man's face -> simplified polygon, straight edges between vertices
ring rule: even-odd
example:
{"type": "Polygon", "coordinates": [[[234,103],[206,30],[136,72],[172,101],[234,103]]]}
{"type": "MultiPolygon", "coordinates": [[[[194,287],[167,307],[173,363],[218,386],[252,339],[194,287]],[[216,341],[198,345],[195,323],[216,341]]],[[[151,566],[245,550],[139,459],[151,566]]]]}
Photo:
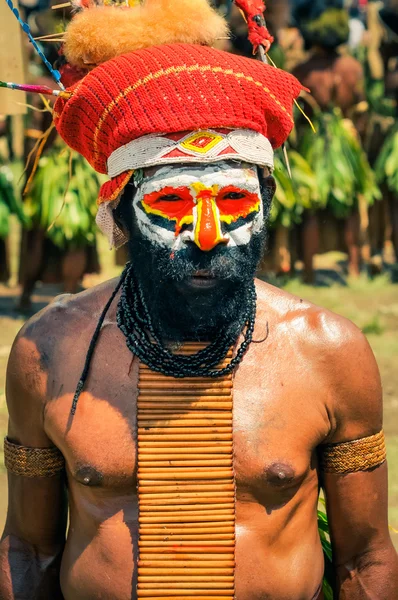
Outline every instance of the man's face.
{"type": "Polygon", "coordinates": [[[165,329],[165,324],[169,325],[167,336],[179,336],[178,330],[191,335],[207,334],[222,325],[238,320],[247,300],[247,291],[252,283],[257,265],[261,257],[266,233],[265,222],[273,192],[273,186],[262,188],[255,168],[233,162],[226,162],[212,165],[170,166],[147,170],[143,179],[136,187],[134,196],[126,195],[123,200],[123,220],[130,233],[129,251],[135,271],[158,327],[165,329]]]}
{"type": "Polygon", "coordinates": [[[207,166],[170,166],[158,168],[147,174],[137,191],[133,203],[138,226],[142,234],[155,244],[176,252],[193,243],[203,252],[208,252],[220,245],[230,248],[249,244],[252,236],[263,228],[264,217],[259,180],[255,168],[231,163],[218,163],[207,166]]]}

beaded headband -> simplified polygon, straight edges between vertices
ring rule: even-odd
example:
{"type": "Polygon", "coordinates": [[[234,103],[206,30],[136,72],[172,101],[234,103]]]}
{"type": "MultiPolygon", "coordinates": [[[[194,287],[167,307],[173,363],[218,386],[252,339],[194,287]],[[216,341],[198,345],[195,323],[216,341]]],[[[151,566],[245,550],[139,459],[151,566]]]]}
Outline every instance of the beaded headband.
{"type": "Polygon", "coordinates": [[[229,130],[218,129],[165,135],[152,134],[133,140],[127,144],[120,147],[111,154],[107,162],[109,177],[115,177],[127,171],[158,165],[191,162],[209,163],[229,159],[240,160],[261,166],[273,168],[274,160],[274,153],[270,142],[263,134],[250,130],[241,129],[229,130]]]}

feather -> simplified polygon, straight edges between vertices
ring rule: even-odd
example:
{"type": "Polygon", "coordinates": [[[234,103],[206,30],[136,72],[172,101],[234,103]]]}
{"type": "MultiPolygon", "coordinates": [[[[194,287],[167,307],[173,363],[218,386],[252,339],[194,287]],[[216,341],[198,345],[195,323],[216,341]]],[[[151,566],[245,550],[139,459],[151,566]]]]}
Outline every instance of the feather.
{"type": "Polygon", "coordinates": [[[235,0],[235,4],[241,11],[248,25],[248,36],[253,48],[254,55],[262,46],[267,53],[274,39],[269,33],[265,25],[265,22],[263,14],[265,10],[265,5],[263,0],[235,0]]]}
{"type": "Polygon", "coordinates": [[[76,13],[86,9],[94,8],[99,6],[103,6],[103,1],[99,0],[98,1],[94,0],[71,0],[72,11],[76,13]]]}
{"type": "Polygon", "coordinates": [[[229,34],[226,22],[210,5],[206,0],[147,0],[144,4],[132,7],[122,6],[96,6],[78,13],[73,19],[66,32],[64,52],[68,63],[82,69],[90,69],[119,55],[155,45],[178,43],[186,43],[212,45],[216,39],[229,34]]]}

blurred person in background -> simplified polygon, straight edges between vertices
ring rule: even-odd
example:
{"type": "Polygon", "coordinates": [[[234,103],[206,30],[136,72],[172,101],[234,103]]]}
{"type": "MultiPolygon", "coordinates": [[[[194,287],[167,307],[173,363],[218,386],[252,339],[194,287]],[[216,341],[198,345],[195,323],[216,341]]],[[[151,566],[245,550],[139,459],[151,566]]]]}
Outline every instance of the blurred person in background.
{"type": "MultiPolygon", "coordinates": [[[[19,268],[19,279],[22,289],[17,309],[31,311],[31,297],[37,282],[61,284],[66,293],[76,293],[86,273],[99,273],[100,267],[96,244],[95,212],[96,198],[101,182],[85,160],[70,152],[61,141],[52,125],[52,101],[47,99],[47,108],[38,96],[30,95],[28,99],[29,108],[25,123],[24,161],[26,165],[23,203],[27,219],[22,233],[19,268]],[[87,189],[87,197],[80,194],[76,200],[77,188],[87,189]]],[[[63,26],[56,12],[39,5],[29,7],[30,23],[37,37],[63,26]]],[[[32,53],[30,63],[30,84],[52,86],[52,81],[39,60],[32,53]]],[[[42,43],[48,59],[54,65],[59,59],[57,45],[42,43]]]]}
{"type": "Polygon", "coordinates": [[[370,209],[370,239],[373,271],[380,271],[385,260],[398,262],[398,129],[397,125],[398,105],[398,2],[394,0],[387,0],[383,2],[371,2],[368,7],[368,34],[364,57],[367,80],[366,88],[369,110],[362,131],[363,137],[371,165],[375,168],[377,178],[382,190],[383,196],[382,201],[370,209]],[[392,253],[388,251],[388,245],[392,246],[392,253]]]}
{"type": "Polygon", "coordinates": [[[332,218],[342,221],[342,227],[336,226],[340,241],[335,248],[324,248],[328,250],[340,248],[348,253],[348,272],[352,275],[358,275],[361,267],[361,249],[360,202],[366,212],[367,204],[372,204],[379,196],[374,176],[363,151],[354,124],[348,120],[353,114],[355,107],[365,98],[364,77],[363,67],[356,58],[338,51],[340,47],[348,42],[350,31],[348,13],[341,0],[294,0],[293,17],[301,31],[310,57],[292,71],[312,93],[305,98],[306,108],[315,121],[318,134],[315,140],[311,133],[299,128],[298,147],[315,173],[321,204],[328,211],[321,214],[307,213],[302,233],[305,280],[312,282],[314,276],[312,256],[321,249],[326,238],[318,232],[323,220],[328,221],[332,218]]]}

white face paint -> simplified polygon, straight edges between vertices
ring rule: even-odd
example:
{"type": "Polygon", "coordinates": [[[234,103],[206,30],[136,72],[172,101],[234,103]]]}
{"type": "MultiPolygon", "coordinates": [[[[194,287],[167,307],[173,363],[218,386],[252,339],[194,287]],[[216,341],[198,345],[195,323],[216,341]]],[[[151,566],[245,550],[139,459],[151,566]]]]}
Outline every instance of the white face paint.
{"type": "Polygon", "coordinates": [[[133,203],[138,225],[142,234],[153,242],[164,246],[173,251],[180,249],[186,242],[193,242],[204,251],[209,251],[219,244],[231,247],[248,244],[253,234],[257,233],[264,227],[264,217],[259,180],[255,168],[239,166],[221,162],[205,166],[168,166],[160,168],[152,175],[146,176],[138,188],[133,203]]]}

